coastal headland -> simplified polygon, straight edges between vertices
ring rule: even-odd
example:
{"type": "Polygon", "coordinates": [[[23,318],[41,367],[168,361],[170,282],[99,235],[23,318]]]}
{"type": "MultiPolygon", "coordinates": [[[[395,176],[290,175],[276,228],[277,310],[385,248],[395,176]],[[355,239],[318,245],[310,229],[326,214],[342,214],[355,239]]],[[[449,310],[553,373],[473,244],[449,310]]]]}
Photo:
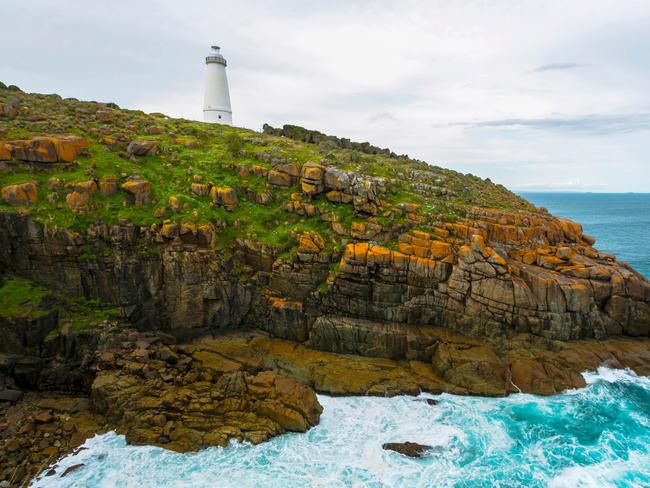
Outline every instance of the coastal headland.
{"type": "Polygon", "coordinates": [[[322,410],[316,395],[388,395],[448,392],[461,395],[501,396],[521,392],[549,395],[585,385],[580,373],[603,364],[650,375],[650,282],[627,264],[602,251],[578,223],[552,215],[489,180],[428,164],[375,146],[288,125],[259,132],[121,109],[115,105],[28,93],[0,84],[0,467],[0,481],[18,484],[30,479],[95,433],[117,429],[130,443],[155,445],[185,452],[239,440],[258,443],[288,431],[303,432],[317,424],[322,410]]]}

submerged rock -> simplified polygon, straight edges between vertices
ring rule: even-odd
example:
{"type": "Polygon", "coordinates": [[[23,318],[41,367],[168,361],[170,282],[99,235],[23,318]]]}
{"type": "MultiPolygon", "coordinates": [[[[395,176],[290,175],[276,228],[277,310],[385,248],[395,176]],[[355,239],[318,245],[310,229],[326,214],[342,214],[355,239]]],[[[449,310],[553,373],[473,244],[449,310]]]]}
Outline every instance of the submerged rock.
{"type": "Polygon", "coordinates": [[[409,457],[416,458],[421,458],[425,456],[427,452],[432,449],[432,446],[425,445],[413,442],[407,442],[402,442],[386,443],[381,446],[385,450],[390,450],[409,457]]]}

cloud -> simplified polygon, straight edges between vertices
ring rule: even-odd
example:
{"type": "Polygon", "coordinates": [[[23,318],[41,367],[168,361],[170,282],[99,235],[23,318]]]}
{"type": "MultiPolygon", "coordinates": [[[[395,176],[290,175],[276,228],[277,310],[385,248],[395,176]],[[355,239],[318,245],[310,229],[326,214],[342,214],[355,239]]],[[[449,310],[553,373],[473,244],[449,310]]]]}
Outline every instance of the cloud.
{"type": "Polygon", "coordinates": [[[546,64],[539,66],[532,71],[535,72],[540,72],[562,70],[566,70],[578,68],[585,66],[584,64],[572,62],[566,63],[554,63],[546,64]]]}
{"type": "Polygon", "coordinates": [[[131,0],[105,2],[70,0],[0,0],[0,18],[9,19],[2,31],[10,46],[0,59],[0,79],[29,91],[114,102],[121,106],[201,120],[205,68],[203,59],[211,44],[219,44],[228,62],[228,76],[235,124],[259,130],[265,121],[275,126],[293,123],[342,137],[363,141],[508,185],[563,179],[574,181],[589,172],[589,184],[603,183],[610,189],[643,191],[650,188],[648,119],[650,112],[650,55],[638,46],[650,45],[650,1],[627,0],[623,8],[618,0],[557,0],[509,2],[422,0],[368,0],[320,2],[313,0],[196,0],[179,5],[173,0],[155,0],[155,7],[131,0]],[[598,66],[598,73],[585,69],[581,66],[598,66]]]}
{"type": "Polygon", "coordinates": [[[377,112],[369,116],[368,120],[371,124],[376,123],[389,122],[393,123],[398,122],[397,117],[391,112],[383,111],[381,112],[377,112]]]}
{"type": "Polygon", "coordinates": [[[448,124],[450,126],[462,126],[470,128],[524,128],[563,131],[596,135],[622,133],[650,130],[650,112],[630,114],[591,114],[582,116],[566,117],[549,117],[532,119],[512,118],[489,120],[474,122],[460,122],[448,124]]]}

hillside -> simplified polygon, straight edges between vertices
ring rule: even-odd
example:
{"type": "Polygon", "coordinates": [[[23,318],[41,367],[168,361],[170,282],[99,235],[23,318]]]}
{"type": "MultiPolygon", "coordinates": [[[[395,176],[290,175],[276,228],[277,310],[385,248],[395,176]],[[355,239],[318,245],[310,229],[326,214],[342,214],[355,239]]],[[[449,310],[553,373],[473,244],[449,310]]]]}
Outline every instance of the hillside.
{"type": "MultiPolygon", "coordinates": [[[[117,108],[113,105],[62,99],[55,95],[42,95],[0,90],[0,102],[3,106],[2,141],[21,140],[44,135],[77,134],[84,140],[74,161],[32,161],[28,164],[5,166],[2,175],[3,186],[31,181],[37,185],[35,201],[30,203],[30,213],[37,220],[50,226],[85,230],[90,223],[102,222],[111,225],[122,219],[148,226],[172,222],[214,226],[223,247],[235,237],[246,237],[287,250],[297,245],[296,231],[318,230],[334,248],[353,229],[368,224],[385,238],[380,241],[394,241],[401,230],[464,219],[470,206],[479,205],[505,209],[533,209],[530,205],[501,186],[471,175],[465,175],[404,157],[391,157],[386,154],[368,154],[355,149],[343,149],[325,138],[314,144],[232,127],[213,125],[117,108]],[[139,178],[149,183],[142,191],[142,205],[133,205],[133,194],[119,189],[130,179],[139,178]],[[316,177],[329,170],[326,189],[320,181],[309,187],[308,178],[301,179],[301,171],[316,177]],[[79,194],[93,194],[65,201],[75,185],[79,194]],[[337,231],[332,230],[331,221],[338,221],[337,231]],[[135,140],[138,149],[127,147],[135,140]]],[[[2,208],[9,209],[7,201],[3,199],[2,208]]]]}
{"type": "Polygon", "coordinates": [[[258,443],[288,431],[304,432],[319,421],[321,408],[315,393],[367,395],[413,394],[423,391],[500,396],[519,391],[547,395],[586,384],[580,373],[604,363],[650,375],[650,282],[616,257],[600,251],[578,223],[555,217],[490,181],[400,156],[388,149],[289,125],[257,132],[122,109],[111,103],[82,102],[53,95],[28,94],[0,84],[0,334],[0,481],[31,478],[57,456],[70,451],[93,433],[116,428],[130,443],[159,445],[179,452],[226,444],[231,438],[258,443]]]}

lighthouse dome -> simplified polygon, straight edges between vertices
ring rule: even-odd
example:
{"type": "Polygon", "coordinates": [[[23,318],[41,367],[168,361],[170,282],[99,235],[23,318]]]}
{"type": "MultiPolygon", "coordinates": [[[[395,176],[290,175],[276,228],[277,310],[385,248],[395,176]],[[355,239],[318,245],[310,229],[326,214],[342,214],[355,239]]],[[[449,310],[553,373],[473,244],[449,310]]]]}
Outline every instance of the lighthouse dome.
{"type": "Polygon", "coordinates": [[[227,65],[225,58],[220,54],[220,46],[211,46],[211,51],[206,58],[206,64],[212,63],[216,63],[221,64],[225,66],[227,65]]]}

